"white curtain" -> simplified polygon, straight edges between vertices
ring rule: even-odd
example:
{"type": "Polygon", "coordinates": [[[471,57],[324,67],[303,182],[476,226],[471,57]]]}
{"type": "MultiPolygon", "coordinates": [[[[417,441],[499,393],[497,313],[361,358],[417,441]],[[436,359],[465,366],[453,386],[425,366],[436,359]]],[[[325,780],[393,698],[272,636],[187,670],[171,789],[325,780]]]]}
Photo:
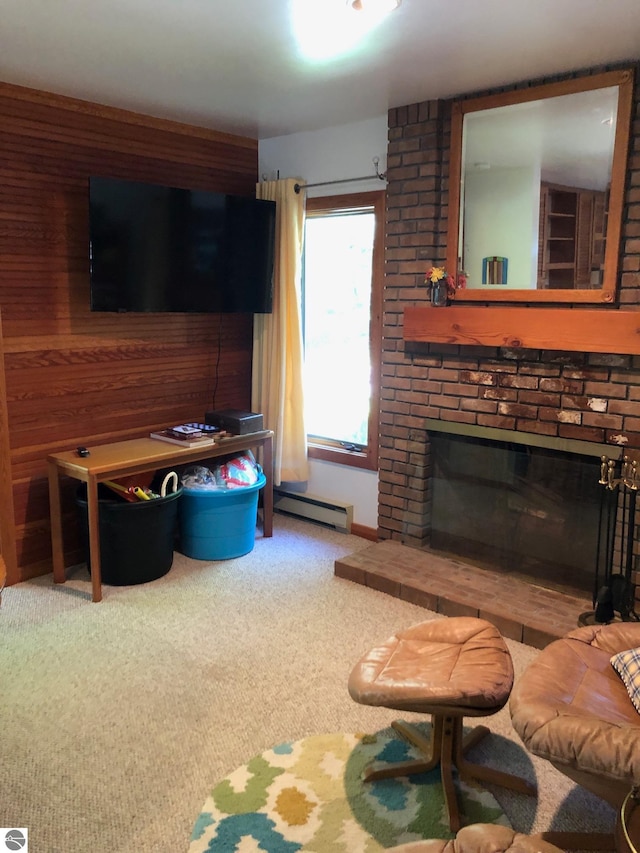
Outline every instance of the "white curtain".
{"type": "Polygon", "coordinates": [[[282,482],[306,482],[308,478],[307,441],[304,420],[304,402],[302,378],[303,351],[300,312],[300,287],[304,218],[304,201],[302,193],[296,193],[294,187],[299,179],[260,182],[257,187],[257,198],[274,200],[276,204],[276,248],[274,274],[274,297],[272,314],[255,314],[254,328],[252,382],[252,411],[263,413],[265,428],[274,430],[274,484],[278,485],[282,482]]]}

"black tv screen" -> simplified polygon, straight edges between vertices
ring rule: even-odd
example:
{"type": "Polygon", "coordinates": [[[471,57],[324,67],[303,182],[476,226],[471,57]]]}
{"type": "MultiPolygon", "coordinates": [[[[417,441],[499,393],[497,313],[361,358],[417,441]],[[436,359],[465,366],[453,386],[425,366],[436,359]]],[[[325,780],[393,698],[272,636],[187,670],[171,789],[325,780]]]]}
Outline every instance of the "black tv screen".
{"type": "Polygon", "coordinates": [[[275,226],[275,202],[206,191],[182,189],[102,177],[91,177],[89,181],[90,287],[92,311],[161,312],[233,312],[268,313],[272,312],[275,226]]]}

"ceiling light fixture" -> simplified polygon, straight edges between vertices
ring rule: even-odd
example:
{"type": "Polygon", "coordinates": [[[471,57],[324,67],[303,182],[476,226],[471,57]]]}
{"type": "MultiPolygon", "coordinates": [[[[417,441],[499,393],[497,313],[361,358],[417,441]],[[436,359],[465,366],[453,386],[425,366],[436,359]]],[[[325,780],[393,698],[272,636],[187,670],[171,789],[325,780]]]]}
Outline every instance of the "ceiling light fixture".
{"type": "Polygon", "coordinates": [[[389,13],[399,7],[401,3],[401,0],[348,0],[348,2],[354,10],[365,12],[375,12],[378,14],[384,14],[389,13]]]}

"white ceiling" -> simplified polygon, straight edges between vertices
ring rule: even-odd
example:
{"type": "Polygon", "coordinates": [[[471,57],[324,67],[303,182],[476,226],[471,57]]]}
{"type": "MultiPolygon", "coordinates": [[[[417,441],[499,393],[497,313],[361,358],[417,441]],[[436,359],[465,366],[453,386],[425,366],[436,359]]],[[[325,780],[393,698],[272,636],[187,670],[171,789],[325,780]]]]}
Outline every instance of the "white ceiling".
{"type": "Polygon", "coordinates": [[[349,52],[320,61],[305,58],[296,39],[296,22],[306,24],[313,34],[323,35],[322,45],[338,49],[357,14],[342,0],[61,0],[0,0],[0,80],[260,139],[367,119],[385,114],[389,108],[613,62],[640,59],[640,0],[403,0],[402,5],[349,52]]]}
{"type": "Polygon", "coordinates": [[[527,170],[536,182],[543,181],[604,191],[610,183],[614,148],[618,95],[617,87],[609,87],[540,100],[466,113],[464,125],[464,163],[465,175],[478,171],[514,169],[527,170]]]}

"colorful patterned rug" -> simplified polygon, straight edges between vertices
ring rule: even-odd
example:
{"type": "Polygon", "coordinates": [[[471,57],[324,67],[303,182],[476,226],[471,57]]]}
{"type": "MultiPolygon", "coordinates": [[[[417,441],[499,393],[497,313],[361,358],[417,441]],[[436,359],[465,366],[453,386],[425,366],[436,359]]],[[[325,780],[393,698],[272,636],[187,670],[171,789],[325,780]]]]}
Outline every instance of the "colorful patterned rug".
{"type": "MultiPolygon", "coordinates": [[[[320,853],[373,853],[395,845],[424,838],[452,838],[446,816],[439,769],[411,777],[362,783],[361,772],[371,761],[396,762],[418,757],[416,750],[388,728],[374,735],[338,734],[318,735],[279,745],[257,756],[215,786],[206,802],[193,830],[189,853],[294,853],[299,850],[320,853]]],[[[462,794],[462,810],[470,822],[510,824],[493,796],[479,787],[462,784],[458,789],[462,794]]]]}

